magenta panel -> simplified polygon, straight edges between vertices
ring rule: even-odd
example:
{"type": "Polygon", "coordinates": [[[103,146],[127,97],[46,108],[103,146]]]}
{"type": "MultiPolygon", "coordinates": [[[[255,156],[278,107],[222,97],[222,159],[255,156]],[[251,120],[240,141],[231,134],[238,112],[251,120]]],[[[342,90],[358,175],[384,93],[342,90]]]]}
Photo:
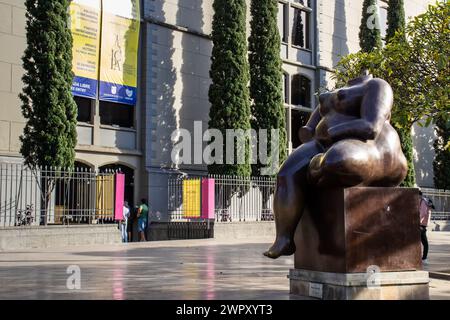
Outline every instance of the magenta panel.
{"type": "Polygon", "coordinates": [[[124,195],[125,181],[125,175],[120,173],[118,173],[117,175],[116,173],[115,194],[115,220],[122,220],[123,218],[124,195]]]}
{"type": "Polygon", "coordinates": [[[215,180],[213,179],[205,178],[207,179],[202,179],[202,218],[205,219],[215,219],[215,211],[214,213],[215,207],[215,180]]]}

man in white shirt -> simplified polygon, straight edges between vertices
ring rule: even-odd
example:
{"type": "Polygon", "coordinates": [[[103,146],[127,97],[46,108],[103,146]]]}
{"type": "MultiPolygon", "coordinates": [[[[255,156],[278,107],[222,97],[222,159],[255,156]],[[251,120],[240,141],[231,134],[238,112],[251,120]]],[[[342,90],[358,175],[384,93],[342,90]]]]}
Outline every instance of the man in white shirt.
{"type": "Polygon", "coordinates": [[[124,243],[128,242],[128,219],[130,215],[130,211],[129,206],[127,201],[124,202],[123,213],[123,218],[121,222],[121,232],[122,240],[124,243]]]}

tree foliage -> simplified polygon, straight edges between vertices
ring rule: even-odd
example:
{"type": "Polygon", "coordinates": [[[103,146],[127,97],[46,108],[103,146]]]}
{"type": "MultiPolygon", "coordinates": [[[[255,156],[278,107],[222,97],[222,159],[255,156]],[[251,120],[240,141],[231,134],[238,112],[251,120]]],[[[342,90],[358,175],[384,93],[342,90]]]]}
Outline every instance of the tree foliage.
{"type": "MultiPolygon", "coordinates": [[[[358,76],[366,69],[376,77],[384,78],[392,86],[394,93],[394,105],[391,121],[395,126],[402,141],[402,147],[409,163],[409,174],[403,185],[411,187],[414,183],[412,140],[410,135],[412,124],[417,123],[423,126],[427,126],[441,119],[445,121],[450,118],[450,59],[450,3],[438,3],[428,8],[427,12],[414,18],[402,32],[401,21],[394,22],[389,34],[388,43],[384,48],[370,52],[360,52],[346,56],[339,62],[335,76],[338,86],[344,85],[348,80],[358,76]],[[395,28],[400,28],[394,33],[395,28]]],[[[391,13],[392,17],[397,16],[401,18],[401,13],[391,13]]]]}
{"type": "Polygon", "coordinates": [[[414,146],[412,136],[411,127],[395,127],[396,130],[399,136],[402,149],[403,153],[406,158],[408,165],[408,169],[407,174],[404,180],[400,186],[405,187],[414,187],[416,184],[416,177],[414,161],[414,146]]]}
{"type": "Polygon", "coordinates": [[[382,47],[380,27],[379,16],[378,11],[377,0],[364,0],[363,5],[362,19],[361,22],[359,36],[361,50],[364,52],[370,52],[374,50],[378,49],[382,47]]]}
{"type": "Polygon", "coordinates": [[[22,112],[26,122],[23,134],[20,139],[22,143],[21,152],[27,164],[32,167],[41,166],[72,167],[74,163],[76,140],[77,109],[71,91],[73,77],[72,68],[72,37],[68,25],[69,17],[68,12],[69,0],[63,0],[47,1],[43,0],[25,0],[26,12],[27,47],[22,59],[25,72],[23,79],[24,85],[23,92],[20,96],[22,103],[22,112]]]}
{"type": "Polygon", "coordinates": [[[395,105],[393,110],[392,121],[397,127],[410,127],[416,122],[422,125],[428,125],[437,119],[450,117],[450,58],[450,3],[439,3],[429,7],[427,12],[414,18],[405,28],[405,34],[397,33],[383,49],[373,51],[369,53],[361,52],[350,54],[343,58],[336,67],[335,79],[338,86],[345,85],[348,80],[358,76],[366,69],[375,76],[385,79],[393,87],[395,105]]]}
{"type": "Polygon", "coordinates": [[[436,188],[441,189],[450,190],[450,121],[446,121],[443,119],[439,119],[436,123],[436,132],[437,138],[434,142],[435,157],[433,165],[434,173],[434,183],[436,188]]]}
{"type": "MultiPolygon", "coordinates": [[[[212,28],[212,38],[213,42],[212,59],[210,74],[212,81],[209,92],[209,98],[211,105],[209,127],[221,130],[225,137],[227,129],[250,130],[250,101],[248,84],[249,80],[249,70],[247,58],[246,23],[246,0],[215,0],[213,4],[214,14],[212,28]]],[[[236,145],[234,149],[234,164],[213,164],[208,166],[208,171],[213,174],[247,176],[251,174],[249,139],[246,139],[245,143],[236,145]],[[245,163],[239,164],[236,157],[243,149],[245,153],[245,163]]],[[[223,153],[225,160],[227,157],[227,151],[225,147],[223,153]]]]}
{"type": "MultiPolygon", "coordinates": [[[[252,128],[258,132],[259,128],[268,130],[268,136],[267,147],[268,155],[272,153],[271,144],[271,129],[279,129],[279,136],[278,151],[280,164],[287,158],[286,143],[285,114],[283,102],[282,67],[282,63],[280,55],[280,37],[277,25],[277,2],[270,0],[252,0],[251,5],[251,12],[252,16],[251,25],[251,34],[249,40],[249,50],[250,74],[251,78],[250,85],[250,93],[253,101],[252,108],[252,128]]],[[[269,164],[261,164],[259,160],[257,164],[251,167],[253,175],[261,175],[260,171],[261,167],[269,167],[269,164]]]]}
{"type": "MultiPolygon", "coordinates": [[[[388,4],[387,19],[388,27],[386,33],[386,42],[389,44],[396,34],[398,35],[396,40],[406,42],[405,32],[405,16],[403,0],[389,0],[388,4]]],[[[408,125],[403,127],[395,127],[400,139],[402,150],[408,162],[408,170],[407,175],[401,185],[405,187],[414,187],[416,183],[414,165],[413,142],[411,129],[408,125]]],[[[402,102],[401,100],[396,100],[394,108],[399,109],[403,109],[402,102]]]]}

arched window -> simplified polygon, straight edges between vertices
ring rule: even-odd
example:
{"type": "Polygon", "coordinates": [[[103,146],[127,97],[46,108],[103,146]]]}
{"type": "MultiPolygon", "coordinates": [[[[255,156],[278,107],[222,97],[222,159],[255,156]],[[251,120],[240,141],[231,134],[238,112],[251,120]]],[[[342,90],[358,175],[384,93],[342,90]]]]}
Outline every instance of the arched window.
{"type": "Polygon", "coordinates": [[[302,106],[307,108],[311,108],[311,81],[306,77],[300,74],[292,75],[291,88],[291,104],[295,106],[302,106]]]}
{"type": "Polygon", "coordinates": [[[52,197],[54,197],[54,214],[50,219],[51,223],[59,224],[66,223],[89,223],[90,219],[90,211],[92,208],[93,201],[91,196],[95,191],[92,183],[93,175],[93,166],[91,166],[82,162],[75,161],[71,179],[67,179],[67,177],[63,177],[55,179],[55,185],[52,197]]]}
{"type": "Polygon", "coordinates": [[[291,133],[291,140],[292,146],[294,149],[301,145],[302,143],[300,140],[299,136],[299,132],[300,128],[304,126],[308,121],[311,115],[311,113],[300,110],[295,109],[291,109],[291,127],[290,125],[291,133]]]}
{"type": "Polygon", "coordinates": [[[99,168],[100,172],[106,172],[110,171],[115,172],[120,172],[124,174],[125,176],[125,189],[124,200],[128,202],[131,208],[135,204],[134,193],[134,170],[131,168],[122,164],[108,164],[110,165],[106,165],[99,168]]]}

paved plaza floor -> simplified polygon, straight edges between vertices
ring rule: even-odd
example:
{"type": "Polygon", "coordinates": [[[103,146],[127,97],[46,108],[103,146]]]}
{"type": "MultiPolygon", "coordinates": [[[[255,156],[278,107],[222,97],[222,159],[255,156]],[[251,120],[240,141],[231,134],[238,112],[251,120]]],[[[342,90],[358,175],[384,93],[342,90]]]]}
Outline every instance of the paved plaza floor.
{"type": "MultiPolygon", "coordinates": [[[[118,245],[78,247],[63,249],[38,249],[19,252],[0,252],[0,299],[189,299],[203,300],[208,299],[282,300],[297,299],[289,294],[288,270],[293,267],[293,257],[284,257],[274,261],[265,257],[261,253],[270,245],[271,239],[264,238],[247,241],[217,241],[212,239],[181,241],[137,243],[118,245]],[[81,289],[69,290],[66,283],[70,275],[66,272],[69,266],[79,266],[81,289]]],[[[431,248],[429,270],[441,270],[450,269],[450,233],[446,232],[430,233],[431,248]]],[[[431,299],[450,299],[450,281],[432,279],[430,285],[431,299]]]]}

